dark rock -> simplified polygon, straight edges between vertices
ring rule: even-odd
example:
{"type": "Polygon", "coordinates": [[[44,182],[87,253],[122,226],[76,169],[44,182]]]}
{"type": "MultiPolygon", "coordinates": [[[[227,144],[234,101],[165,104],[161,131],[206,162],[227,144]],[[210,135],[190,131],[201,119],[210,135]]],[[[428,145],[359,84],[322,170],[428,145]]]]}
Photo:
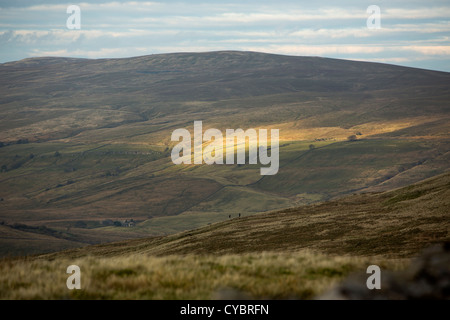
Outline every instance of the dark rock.
{"type": "Polygon", "coordinates": [[[371,290],[367,288],[366,281],[369,276],[368,274],[358,274],[351,276],[341,284],[315,299],[322,300],[407,300],[426,299],[445,300],[450,299],[450,243],[446,243],[426,249],[418,258],[414,259],[408,269],[402,272],[393,272],[381,271],[381,289],[375,289],[371,290]]]}

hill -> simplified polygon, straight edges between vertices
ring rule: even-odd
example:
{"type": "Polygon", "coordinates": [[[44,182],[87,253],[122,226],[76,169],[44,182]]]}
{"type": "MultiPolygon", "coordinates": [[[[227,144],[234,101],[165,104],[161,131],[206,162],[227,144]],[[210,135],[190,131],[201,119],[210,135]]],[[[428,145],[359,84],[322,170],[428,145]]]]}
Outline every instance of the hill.
{"type": "Polygon", "coordinates": [[[42,256],[47,259],[66,257],[73,259],[85,256],[121,256],[129,253],[136,254],[166,255],[209,254],[218,255],[263,252],[294,252],[304,249],[312,249],[329,254],[340,255],[374,256],[379,255],[393,258],[412,257],[431,244],[450,241],[450,224],[448,208],[450,204],[450,173],[446,173],[416,184],[383,193],[367,193],[348,196],[337,200],[233,219],[197,229],[163,237],[140,239],[88,247],[42,256]]]}
{"type": "Polygon", "coordinates": [[[413,185],[388,192],[354,195],[316,205],[311,205],[221,222],[195,230],[167,236],[92,246],[27,258],[6,259],[0,262],[0,285],[3,298],[18,298],[59,299],[64,298],[89,299],[205,299],[226,297],[225,288],[237,290],[240,297],[253,298],[311,298],[323,292],[352,272],[364,272],[368,265],[377,264],[384,270],[403,270],[411,258],[430,245],[450,241],[449,198],[450,172],[413,185]],[[69,291],[65,287],[65,267],[72,264],[80,266],[82,273],[82,290],[69,291]]]}
{"type": "Polygon", "coordinates": [[[32,58],[0,65],[0,220],[7,229],[2,227],[2,255],[9,255],[41,252],[120,240],[172,234],[226,220],[230,217],[245,216],[333,199],[352,193],[372,191],[380,192],[404,186],[445,172],[449,167],[449,128],[450,74],[383,64],[312,57],[294,57],[248,52],[218,52],[165,54],[119,59],[32,58]],[[261,177],[258,165],[174,166],[170,159],[172,131],[177,128],[191,129],[195,120],[203,120],[204,129],[275,128],[280,129],[280,169],[277,175],[261,177]],[[43,238],[42,229],[49,240],[29,250],[29,237],[43,238]],[[16,224],[25,225],[18,231],[27,233],[22,237],[13,236],[10,230],[16,224]],[[132,228],[116,227],[131,219],[137,224],[132,228]],[[347,141],[350,135],[355,135],[358,141],[347,141]]]}

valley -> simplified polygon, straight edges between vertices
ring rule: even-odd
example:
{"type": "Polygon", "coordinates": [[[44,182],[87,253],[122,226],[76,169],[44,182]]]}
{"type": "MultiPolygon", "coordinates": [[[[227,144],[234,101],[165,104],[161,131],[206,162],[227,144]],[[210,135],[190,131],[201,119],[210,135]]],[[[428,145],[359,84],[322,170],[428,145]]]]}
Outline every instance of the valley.
{"type": "Polygon", "coordinates": [[[450,77],[448,73],[371,63],[312,57],[294,57],[248,52],[225,51],[221,52],[166,54],[120,59],[32,58],[0,65],[0,190],[1,256],[10,256],[43,253],[116,241],[164,236],[228,221],[240,215],[245,219],[264,213],[334,200],[353,193],[382,192],[409,185],[446,172],[449,167],[449,125],[450,77]],[[280,168],[275,176],[260,176],[260,165],[173,165],[170,154],[176,143],[171,141],[172,130],[183,127],[193,133],[193,122],[202,120],[204,130],[215,127],[223,132],[228,128],[280,129],[280,168]],[[132,219],[133,227],[119,226],[132,219]]]}

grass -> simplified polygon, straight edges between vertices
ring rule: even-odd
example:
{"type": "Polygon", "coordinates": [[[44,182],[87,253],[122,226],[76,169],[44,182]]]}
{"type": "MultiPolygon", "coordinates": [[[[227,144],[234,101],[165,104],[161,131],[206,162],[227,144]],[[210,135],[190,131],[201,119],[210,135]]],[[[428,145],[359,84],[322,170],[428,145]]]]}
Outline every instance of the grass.
{"type": "MultiPolygon", "coordinates": [[[[215,299],[224,297],[224,291],[231,288],[237,294],[248,299],[312,299],[354,272],[365,273],[367,266],[375,264],[383,270],[402,271],[412,258],[424,248],[434,243],[450,241],[448,216],[450,172],[408,187],[383,193],[355,195],[319,204],[230,219],[201,228],[171,235],[92,246],[25,258],[10,258],[0,260],[0,299],[215,299]],[[69,291],[66,287],[66,267],[73,264],[81,268],[82,290],[69,291]]],[[[15,235],[23,229],[11,229],[7,232],[15,235]]],[[[202,215],[193,214],[190,220],[201,219],[202,215]]]]}
{"type": "Polygon", "coordinates": [[[410,193],[400,194],[402,195],[395,196],[384,203],[389,204],[393,204],[404,201],[418,198],[426,193],[426,192],[421,190],[417,190],[410,193]]]}
{"type": "MultiPolygon", "coordinates": [[[[87,221],[91,227],[106,219],[135,219],[143,222],[134,230],[99,228],[84,230],[72,228],[74,234],[100,243],[119,239],[179,232],[226,220],[229,214],[241,213],[245,215],[318,202],[359,191],[371,190],[382,191],[407,185],[444,172],[449,169],[448,116],[448,74],[386,65],[307,57],[291,57],[244,52],[214,52],[216,53],[159,55],[123,59],[86,60],[52,58],[32,59],[0,65],[1,118],[0,123],[0,220],[12,224],[17,223],[63,230],[79,220],[87,221]],[[171,134],[176,128],[192,128],[194,120],[203,120],[204,129],[213,127],[223,131],[228,128],[280,129],[280,171],[276,176],[261,178],[258,165],[186,166],[175,167],[170,160],[171,134]],[[345,138],[357,132],[359,141],[348,143],[345,138]]],[[[15,252],[19,241],[5,236],[2,252],[15,252]]]]}
{"type": "MultiPolygon", "coordinates": [[[[63,257],[73,259],[89,255],[101,257],[123,255],[139,253],[157,256],[190,254],[209,255],[243,254],[266,251],[283,253],[294,252],[308,248],[329,254],[368,256],[382,255],[391,258],[410,258],[429,245],[450,240],[448,216],[449,197],[448,180],[450,176],[448,173],[408,187],[383,193],[355,195],[323,203],[252,215],[245,215],[240,218],[236,215],[203,227],[162,237],[138,239],[118,243],[93,246],[48,255],[44,257],[51,259],[63,257]],[[422,190],[422,196],[390,204],[386,201],[414,191],[422,190]]],[[[172,223],[175,229],[184,224],[179,215],[170,220],[161,221],[157,218],[144,222],[141,231],[163,228],[158,223],[172,223]]],[[[193,222],[192,228],[205,217],[199,211],[186,214],[186,218],[193,222]]],[[[114,228],[108,227],[103,232],[113,232],[114,228]]],[[[220,220],[221,213],[216,213],[215,219],[220,220]]]]}
{"type": "MultiPolygon", "coordinates": [[[[107,219],[131,219],[142,221],[136,228],[123,229],[99,228],[87,230],[72,229],[73,234],[103,242],[117,240],[116,234],[129,237],[171,234],[201,227],[228,219],[228,215],[236,216],[239,212],[244,216],[251,214],[322,201],[347,192],[379,185],[398,175],[403,175],[416,167],[427,168],[421,155],[435,152],[436,146],[432,142],[404,140],[380,139],[351,142],[311,141],[289,141],[280,143],[280,171],[275,177],[259,176],[259,166],[174,166],[161,150],[154,146],[138,144],[55,144],[51,143],[14,145],[0,148],[0,159],[9,166],[15,162],[23,162],[19,168],[0,173],[1,219],[11,224],[17,223],[63,229],[73,226],[73,220],[93,221],[89,224],[94,226],[107,219]],[[314,150],[309,149],[309,144],[315,144],[314,150]]],[[[440,164],[429,162],[434,174],[439,172],[439,165],[447,163],[441,160],[440,164]]],[[[14,251],[10,241],[2,243],[14,251]]],[[[47,252],[45,245],[42,252],[47,252]]]]}
{"type": "Polygon", "coordinates": [[[414,163],[411,159],[423,152],[427,151],[428,147],[412,141],[396,140],[368,140],[352,142],[339,142],[312,150],[292,161],[287,165],[281,168],[276,176],[264,177],[256,186],[263,190],[275,190],[286,195],[293,195],[301,193],[311,193],[334,194],[340,193],[344,190],[351,191],[363,189],[380,183],[391,178],[403,170],[413,167],[414,163]],[[388,167],[392,171],[385,171],[388,167]]]}
{"type": "MultiPolygon", "coordinates": [[[[259,166],[174,166],[155,149],[143,145],[99,144],[81,145],[42,143],[35,144],[38,148],[30,160],[30,144],[16,145],[0,148],[0,158],[26,160],[20,168],[1,173],[0,195],[3,199],[0,219],[5,220],[10,224],[19,223],[36,226],[44,226],[64,232],[67,227],[73,227],[75,221],[86,221],[90,226],[99,228],[84,230],[72,228],[71,232],[84,242],[97,241],[101,243],[120,239],[171,234],[194,229],[227,220],[229,215],[235,218],[239,212],[244,216],[251,214],[323,201],[340,194],[351,188],[365,188],[379,184],[416,167],[419,162],[411,160],[432,151],[433,143],[425,141],[419,143],[409,140],[393,140],[379,139],[332,143],[328,141],[313,142],[316,148],[309,150],[309,142],[283,142],[280,149],[281,165],[279,173],[274,177],[260,177],[259,166]],[[108,219],[117,220],[131,219],[142,221],[136,228],[101,228],[101,221],[108,219]],[[6,152],[11,147],[17,157],[6,152]],[[59,149],[60,155],[54,156],[59,149]]],[[[8,240],[3,240],[4,254],[26,251],[16,249],[21,240],[8,240]]],[[[392,205],[408,195],[403,194],[392,200],[382,200],[392,205]]],[[[73,248],[68,243],[64,242],[57,248],[73,248]]],[[[426,164],[421,160],[419,167],[426,168],[426,164]]],[[[43,245],[42,252],[48,252],[48,247],[43,245]]],[[[29,253],[37,253],[33,245],[29,253]]],[[[432,168],[437,166],[430,161],[432,168]]]]}
{"type": "Polygon", "coordinates": [[[38,254],[43,252],[48,252],[66,250],[70,248],[78,248],[87,244],[76,241],[70,241],[70,239],[57,238],[51,235],[39,233],[32,233],[12,228],[8,226],[0,225],[1,242],[0,251],[0,255],[3,257],[23,255],[38,254]]]}
{"type": "Polygon", "coordinates": [[[328,256],[307,250],[289,254],[267,252],[252,254],[216,256],[206,255],[190,255],[157,257],[140,254],[135,254],[118,257],[86,257],[73,260],[60,259],[49,261],[40,259],[26,260],[0,260],[0,299],[190,299],[213,299],[220,298],[221,289],[232,288],[253,299],[310,299],[326,290],[352,272],[364,272],[368,265],[373,264],[392,270],[404,268],[407,261],[375,258],[340,257],[328,256]],[[77,264],[81,270],[81,290],[68,290],[66,286],[67,275],[64,270],[71,264],[77,264]]]}

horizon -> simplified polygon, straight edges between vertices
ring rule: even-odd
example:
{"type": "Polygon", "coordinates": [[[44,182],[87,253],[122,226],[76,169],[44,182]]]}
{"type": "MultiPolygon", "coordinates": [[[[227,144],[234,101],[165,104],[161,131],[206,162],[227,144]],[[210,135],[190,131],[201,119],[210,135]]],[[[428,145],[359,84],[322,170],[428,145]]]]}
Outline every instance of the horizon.
{"type": "Polygon", "coordinates": [[[257,52],[290,56],[307,56],[380,63],[430,70],[450,72],[450,4],[443,0],[405,2],[398,0],[387,3],[381,2],[345,0],[338,5],[321,0],[311,3],[287,0],[279,1],[250,1],[243,3],[238,1],[220,2],[171,0],[162,2],[97,0],[62,4],[55,0],[0,1],[0,63],[11,62],[33,57],[63,57],[97,59],[129,58],[139,56],[157,54],[229,51],[257,52]],[[75,11],[69,10],[69,5],[77,5],[80,9],[78,21],[75,11]],[[380,9],[379,16],[370,8],[374,5],[380,9]]]}
{"type": "Polygon", "coordinates": [[[324,56],[315,56],[301,55],[303,56],[296,55],[284,54],[264,52],[253,51],[233,50],[214,50],[210,51],[206,51],[192,52],[187,51],[173,52],[168,52],[148,54],[132,56],[116,57],[90,58],[77,57],[69,56],[36,56],[24,58],[23,59],[0,62],[0,65],[34,59],[42,59],[53,58],[57,59],[92,60],[110,60],[127,59],[131,59],[150,56],[161,55],[191,54],[197,54],[220,53],[225,52],[248,53],[252,53],[272,55],[288,57],[307,58],[329,59],[336,60],[341,60],[351,62],[373,63],[376,64],[388,65],[400,67],[416,69],[446,73],[450,73],[450,71],[446,71],[434,69],[410,66],[393,63],[382,62],[366,60],[358,60],[352,59],[336,58],[324,56]]]}

